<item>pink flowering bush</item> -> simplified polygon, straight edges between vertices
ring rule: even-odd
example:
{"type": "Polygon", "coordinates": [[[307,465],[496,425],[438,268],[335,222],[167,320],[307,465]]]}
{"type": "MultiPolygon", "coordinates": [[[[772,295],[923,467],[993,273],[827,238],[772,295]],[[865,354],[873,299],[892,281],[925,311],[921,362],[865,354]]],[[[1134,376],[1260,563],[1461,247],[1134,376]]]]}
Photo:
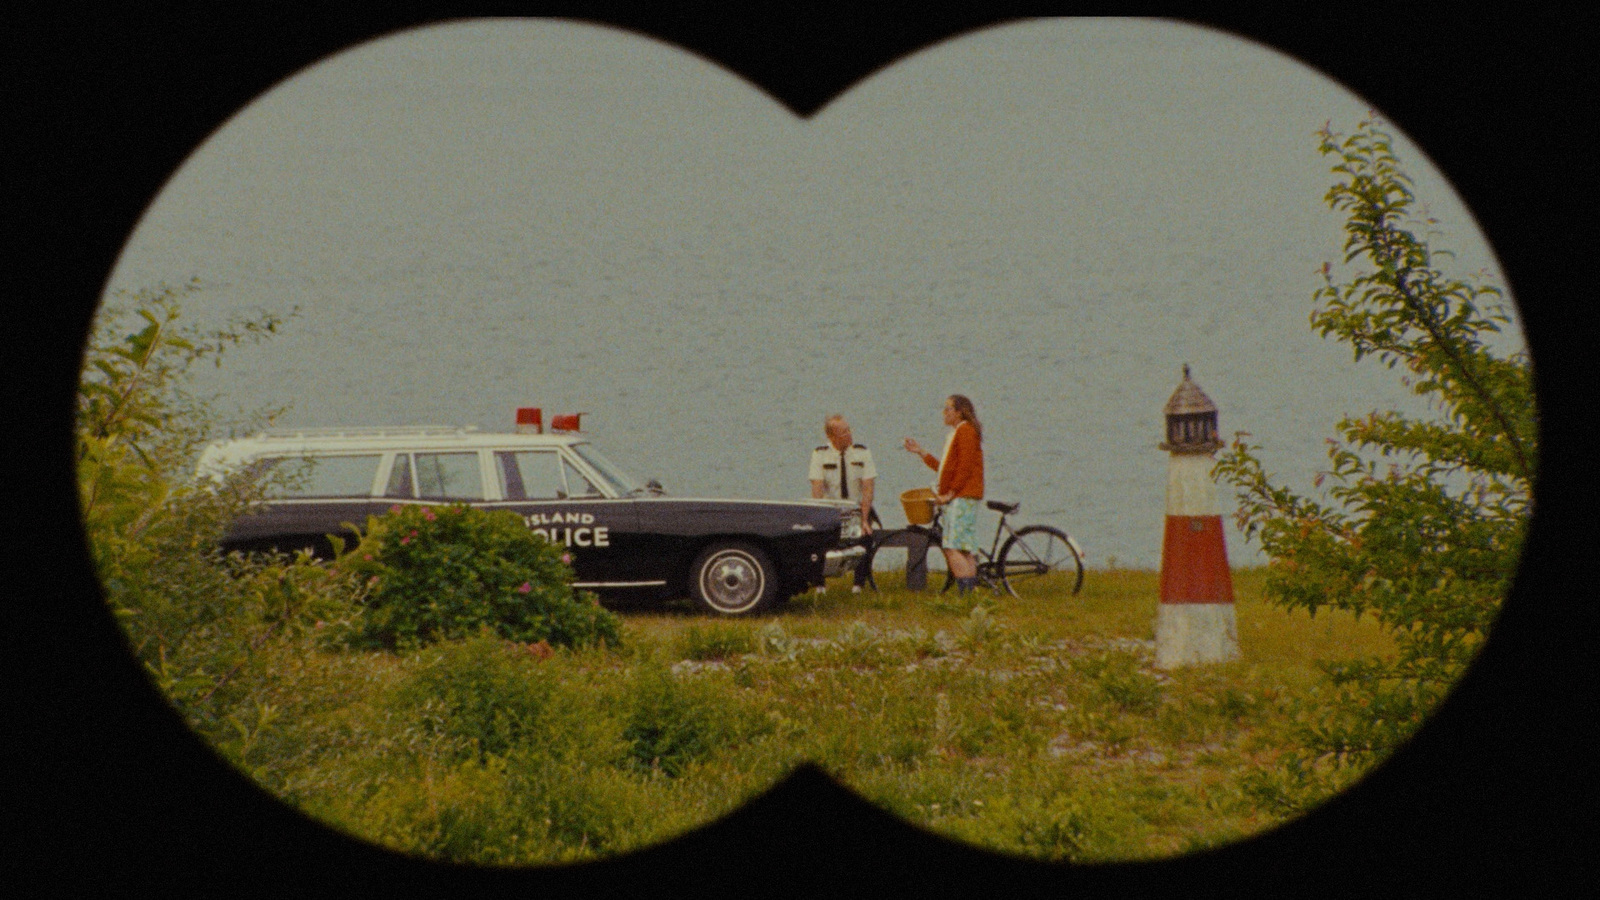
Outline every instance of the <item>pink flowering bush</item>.
{"type": "Polygon", "coordinates": [[[362,643],[399,650],[473,635],[485,626],[502,638],[520,643],[573,646],[620,642],[620,624],[615,615],[601,608],[592,594],[571,589],[572,573],[565,552],[531,532],[519,516],[509,512],[481,510],[462,505],[441,506],[397,505],[384,515],[369,518],[362,541],[339,558],[339,567],[364,577],[369,587],[363,615],[362,643]]]}

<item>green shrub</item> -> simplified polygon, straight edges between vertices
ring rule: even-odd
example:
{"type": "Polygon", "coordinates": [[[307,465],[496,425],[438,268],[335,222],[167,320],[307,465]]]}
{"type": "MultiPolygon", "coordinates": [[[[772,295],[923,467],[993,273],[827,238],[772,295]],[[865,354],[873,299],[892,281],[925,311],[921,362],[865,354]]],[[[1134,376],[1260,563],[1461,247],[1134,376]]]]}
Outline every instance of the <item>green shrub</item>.
{"type": "Polygon", "coordinates": [[[654,829],[660,827],[661,820],[675,814],[660,808],[666,799],[635,775],[613,767],[584,765],[535,754],[514,756],[509,766],[512,776],[505,817],[524,823],[543,838],[539,855],[524,862],[563,862],[607,854],[648,842],[654,829]]]}
{"type": "Polygon", "coordinates": [[[370,588],[364,619],[364,635],[372,645],[403,649],[471,635],[484,626],[508,640],[570,646],[620,642],[620,623],[615,615],[601,608],[591,593],[575,593],[570,585],[572,574],[562,550],[532,533],[515,513],[499,510],[480,510],[458,504],[446,506],[395,505],[387,515],[369,518],[366,533],[357,546],[340,557],[340,567],[363,576],[370,588]]]}
{"type": "Polygon", "coordinates": [[[680,774],[689,762],[707,756],[712,748],[716,729],[715,712],[706,701],[675,681],[669,672],[656,666],[649,666],[637,676],[630,692],[631,710],[623,736],[629,743],[629,752],[635,768],[646,770],[658,769],[671,777],[680,774]]]}
{"type": "Polygon", "coordinates": [[[505,761],[492,757],[486,761],[465,760],[452,763],[426,762],[417,773],[380,782],[358,804],[341,797],[336,806],[318,811],[336,826],[400,851],[454,863],[503,864],[523,862],[533,837],[524,821],[506,814],[506,800],[510,791],[505,761]]]}
{"type": "Polygon", "coordinates": [[[658,771],[673,777],[683,774],[691,763],[708,758],[714,751],[775,728],[770,717],[753,712],[727,691],[703,682],[680,682],[666,669],[654,663],[641,666],[633,676],[625,700],[629,712],[622,736],[628,747],[629,767],[638,771],[658,771]]]}
{"type": "Polygon", "coordinates": [[[998,635],[1001,627],[996,622],[992,614],[990,606],[979,604],[973,606],[964,622],[962,622],[958,641],[961,647],[970,651],[975,651],[998,635]]]}
{"type": "Polygon", "coordinates": [[[1257,446],[1240,436],[1216,464],[1215,476],[1237,490],[1236,522],[1270,557],[1266,589],[1270,601],[1288,610],[1340,610],[1377,620],[1393,639],[1395,653],[1329,664],[1324,671],[1335,692],[1298,738],[1309,771],[1323,757],[1339,765],[1371,766],[1401,745],[1460,677],[1483,644],[1517,570],[1537,472],[1538,424],[1531,359],[1525,350],[1506,353],[1497,347],[1514,324],[1501,289],[1479,277],[1457,278],[1446,270],[1452,253],[1430,247],[1433,220],[1425,217],[1382,122],[1369,117],[1347,138],[1323,126],[1319,151],[1334,158],[1336,180],[1324,200],[1345,216],[1344,267],[1325,262],[1310,321],[1315,331],[1348,345],[1356,362],[1368,357],[1400,372],[1401,383],[1430,406],[1420,417],[1391,410],[1344,417],[1334,426],[1340,437],[1328,439],[1329,468],[1312,478],[1313,493],[1301,494],[1266,471],[1257,446]]]}
{"type": "Polygon", "coordinates": [[[882,755],[885,762],[903,766],[911,766],[928,755],[934,748],[926,734],[910,730],[890,731],[883,742],[882,755]]]}
{"type": "Polygon", "coordinates": [[[1075,662],[1074,669],[1090,677],[1101,697],[1123,711],[1142,714],[1155,713],[1162,701],[1163,687],[1156,677],[1140,668],[1138,660],[1128,653],[1109,652],[1097,656],[1085,657],[1075,662]]]}
{"type": "Polygon", "coordinates": [[[848,668],[878,668],[888,663],[892,657],[890,651],[884,646],[883,635],[879,630],[860,620],[856,620],[841,630],[836,638],[827,646],[823,657],[833,665],[848,668]]]}
{"type": "MultiPolygon", "coordinates": [[[[203,735],[249,749],[272,716],[261,707],[233,710],[229,704],[247,692],[240,685],[254,676],[252,662],[266,646],[318,621],[344,618],[356,592],[348,581],[306,559],[224,557],[216,547],[228,524],[262,493],[252,473],[239,473],[218,484],[193,479],[194,456],[206,442],[230,430],[213,414],[211,399],[191,393],[194,366],[208,361],[218,365],[229,349],[270,338],[285,320],[268,314],[208,332],[182,322],[182,298],[199,287],[195,283],[181,288],[162,286],[130,294],[120,291],[101,311],[86,351],[75,411],[76,467],[83,523],[93,562],[108,604],[125,631],[130,649],[159,688],[203,735]]],[[[281,409],[250,412],[231,430],[250,430],[269,423],[281,409]]]]}
{"type": "Polygon", "coordinates": [[[385,706],[397,713],[402,721],[418,722],[431,737],[438,737],[474,757],[502,756],[528,741],[550,744],[551,711],[558,686],[554,672],[526,647],[496,637],[485,631],[471,638],[430,648],[415,660],[418,665],[395,689],[385,706]]]}
{"type": "Polygon", "coordinates": [[[1073,860],[1083,855],[1090,830],[1089,814],[1077,799],[1063,794],[1025,794],[1016,797],[998,796],[987,801],[980,815],[941,823],[940,829],[957,838],[1011,852],[1052,861],[1073,860]]]}

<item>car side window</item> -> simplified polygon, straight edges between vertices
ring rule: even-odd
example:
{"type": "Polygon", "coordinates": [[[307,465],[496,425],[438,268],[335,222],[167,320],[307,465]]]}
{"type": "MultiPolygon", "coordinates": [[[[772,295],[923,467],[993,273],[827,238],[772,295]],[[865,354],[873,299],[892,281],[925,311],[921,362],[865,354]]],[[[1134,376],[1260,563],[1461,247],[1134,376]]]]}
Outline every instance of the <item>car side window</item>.
{"type": "Polygon", "coordinates": [[[279,498],[331,498],[370,497],[376,477],[381,454],[365,455],[336,455],[311,457],[279,458],[266,461],[271,469],[284,471],[285,477],[268,479],[268,497],[279,498]]]}
{"type": "Polygon", "coordinates": [[[573,497],[598,497],[602,495],[599,489],[582,474],[568,461],[563,459],[562,464],[569,493],[573,497]]]}
{"type": "Polygon", "coordinates": [[[413,480],[410,454],[400,453],[395,455],[384,496],[388,498],[414,498],[413,480]]]}
{"type": "Polygon", "coordinates": [[[413,457],[415,463],[417,495],[420,499],[441,500],[484,500],[484,494],[477,452],[445,452],[441,453],[416,453],[413,457]]]}
{"type": "Polygon", "coordinates": [[[500,481],[502,496],[509,500],[530,500],[563,499],[568,496],[562,481],[561,461],[555,451],[497,451],[495,468],[500,481]]]}

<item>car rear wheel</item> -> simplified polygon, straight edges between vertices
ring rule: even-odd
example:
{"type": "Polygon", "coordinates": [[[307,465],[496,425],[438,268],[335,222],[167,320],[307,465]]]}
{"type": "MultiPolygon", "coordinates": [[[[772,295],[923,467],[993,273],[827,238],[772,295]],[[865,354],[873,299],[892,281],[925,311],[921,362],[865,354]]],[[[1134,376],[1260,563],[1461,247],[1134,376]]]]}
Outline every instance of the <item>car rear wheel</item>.
{"type": "Polygon", "coordinates": [[[742,543],[718,543],[707,548],[699,554],[691,568],[690,579],[693,598],[709,611],[721,615],[741,615],[753,613],[771,607],[780,593],[777,574],[767,555],[757,547],[742,543]]]}

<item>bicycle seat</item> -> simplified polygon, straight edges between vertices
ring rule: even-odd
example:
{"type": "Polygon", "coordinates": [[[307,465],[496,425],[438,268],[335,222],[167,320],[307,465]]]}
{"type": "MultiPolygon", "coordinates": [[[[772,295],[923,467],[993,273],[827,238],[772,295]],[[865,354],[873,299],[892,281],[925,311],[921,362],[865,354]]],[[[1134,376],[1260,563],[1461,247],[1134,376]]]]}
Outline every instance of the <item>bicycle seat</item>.
{"type": "Polygon", "coordinates": [[[1009,515],[1015,513],[1020,507],[1020,503],[1008,504],[998,501],[991,500],[986,502],[986,506],[990,509],[1001,513],[1004,515],[1009,515]]]}

